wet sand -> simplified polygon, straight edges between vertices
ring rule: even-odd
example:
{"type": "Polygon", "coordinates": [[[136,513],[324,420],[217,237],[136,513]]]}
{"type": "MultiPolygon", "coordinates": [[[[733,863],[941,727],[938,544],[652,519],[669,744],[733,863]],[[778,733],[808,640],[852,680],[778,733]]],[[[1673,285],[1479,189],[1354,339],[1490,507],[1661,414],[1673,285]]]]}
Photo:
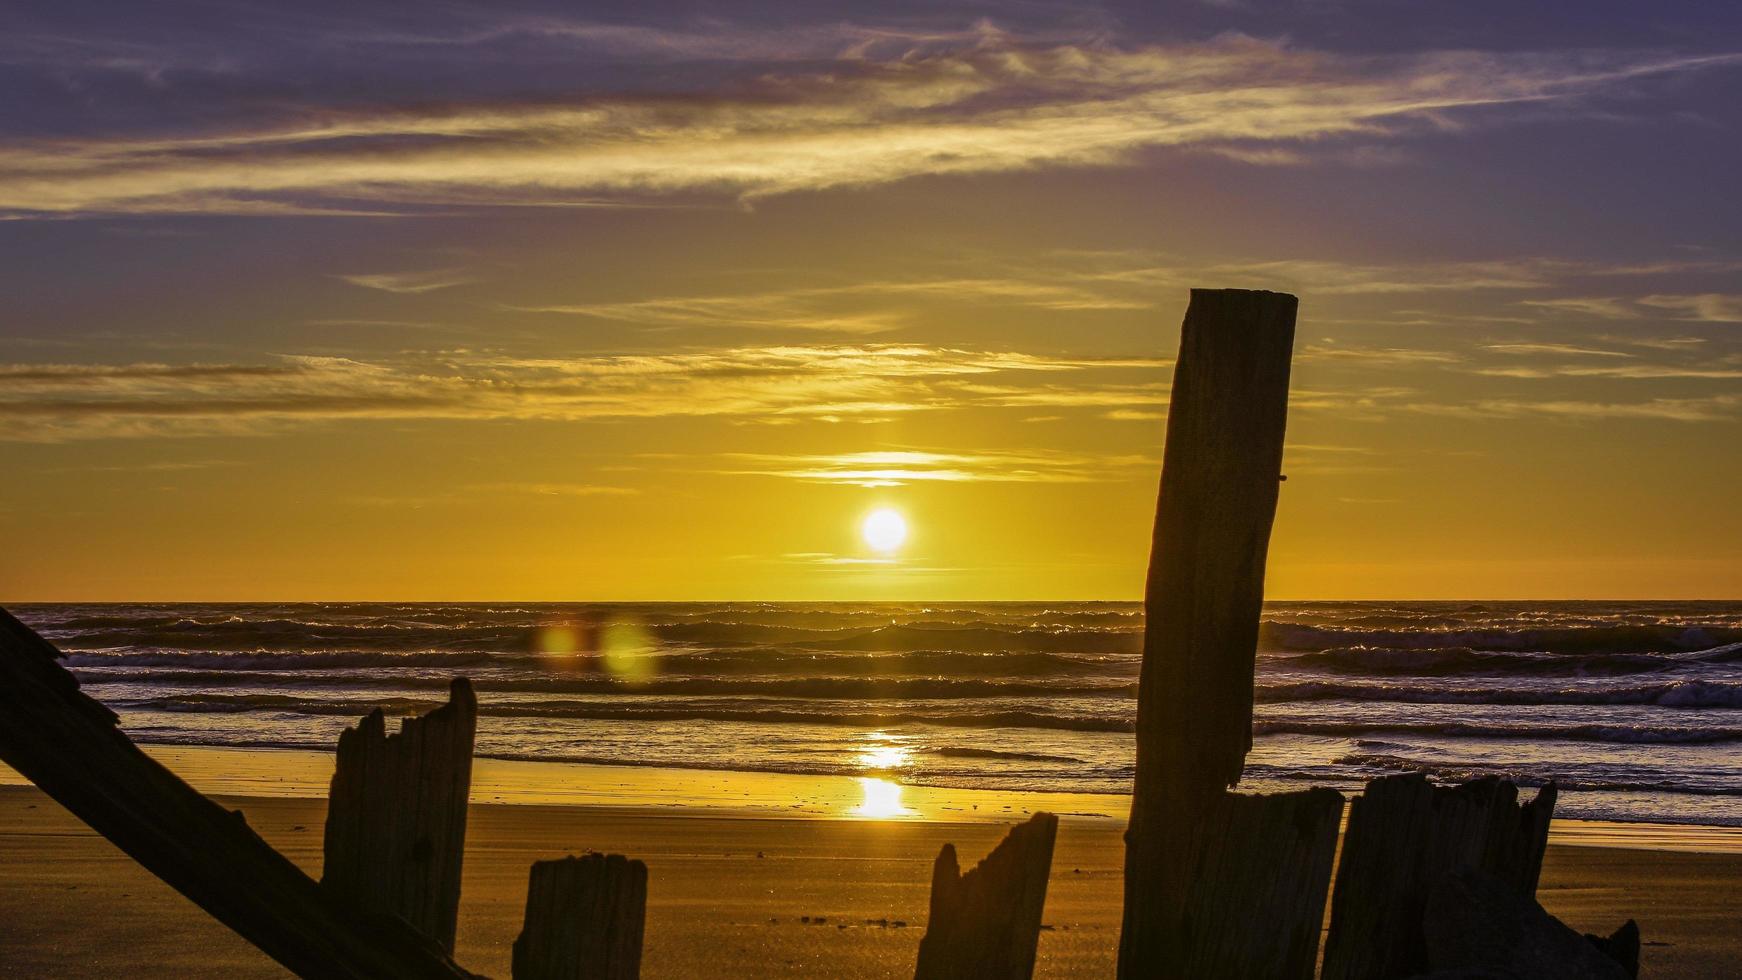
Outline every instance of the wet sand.
{"type": "MultiPolygon", "coordinates": [[[[505,978],[531,861],[592,849],[628,853],[649,863],[650,881],[645,976],[909,977],[925,914],[931,860],[942,842],[954,841],[969,861],[982,857],[1001,833],[1000,823],[762,816],[722,809],[475,803],[470,818],[458,958],[472,970],[505,978]]],[[[32,787],[0,787],[0,976],[268,977],[285,975],[274,964],[143,870],[32,787]]],[[[1658,979],[1732,975],[1742,953],[1742,855],[1556,844],[1550,848],[1539,898],[1578,929],[1608,931],[1631,914],[1645,934],[1645,975],[1658,979]]],[[[1120,901],[1121,821],[1083,816],[1061,824],[1037,973],[1041,977],[1111,977],[1120,901]]],[[[324,802],[317,798],[226,797],[264,837],[311,873],[318,873],[324,802]]]]}

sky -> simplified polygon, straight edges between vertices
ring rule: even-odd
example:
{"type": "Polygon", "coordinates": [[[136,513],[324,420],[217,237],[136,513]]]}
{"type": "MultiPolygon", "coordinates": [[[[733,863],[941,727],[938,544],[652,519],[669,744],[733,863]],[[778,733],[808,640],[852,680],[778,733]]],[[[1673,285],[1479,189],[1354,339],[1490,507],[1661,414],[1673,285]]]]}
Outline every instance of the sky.
{"type": "Polygon", "coordinates": [[[0,8],[0,600],[1131,599],[1141,594],[1179,322],[1191,287],[1281,288],[1301,296],[1283,490],[1268,566],[1273,599],[1742,597],[1742,98],[1742,7],[1715,3],[1192,0],[1145,4],[963,3],[74,3],[0,8]],[[878,509],[896,510],[910,533],[893,551],[870,547],[860,524],[878,509]]]}

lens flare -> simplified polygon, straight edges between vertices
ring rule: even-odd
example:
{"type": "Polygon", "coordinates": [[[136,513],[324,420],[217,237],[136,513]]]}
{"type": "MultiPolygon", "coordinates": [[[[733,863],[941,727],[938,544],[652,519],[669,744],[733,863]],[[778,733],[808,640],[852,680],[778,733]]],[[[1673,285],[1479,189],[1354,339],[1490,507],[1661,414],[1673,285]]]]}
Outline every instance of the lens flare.
{"type": "Polygon", "coordinates": [[[660,647],[658,637],[633,616],[617,615],[600,622],[584,615],[573,619],[546,622],[535,631],[532,640],[532,649],[542,657],[546,669],[568,673],[601,673],[622,684],[633,686],[652,680],[658,671],[660,647]]]}
{"type": "Polygon", "coordinates": [[[538,653],[549,656],[562,657],[571,656],[582,649],[582,632],[570,623],[548,623],[537,630],[534,639],[534,646],[538,653]]]}
{"type": "Polygon", "coordinates": [[[599,650],[604,671],[618,681],[633,685],[651,680],[655,673],[654,656],[657,652],[657,644],[653,636],[637,621],[630,619],[618,619],[607,623],[600,632],[599,650]]]}

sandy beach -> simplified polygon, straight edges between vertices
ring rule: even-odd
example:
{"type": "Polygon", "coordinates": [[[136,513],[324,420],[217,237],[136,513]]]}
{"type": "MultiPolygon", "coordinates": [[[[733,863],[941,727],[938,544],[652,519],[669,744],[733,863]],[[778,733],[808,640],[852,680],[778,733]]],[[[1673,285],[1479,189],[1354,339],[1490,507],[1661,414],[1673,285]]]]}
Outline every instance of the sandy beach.
{"type": "MultiPolygon", "coordinates": [[[[592,849],[624,853],[646,860],[650,870],[645,976],[898,977],[909,975],[925,918],[931,861],[943,842],[954,841],[967,860],[978,860],[1038,794],[996,802],[993,794],[904,788],[897,817],[875,818],[852,814],[856,780],[813,780],[797,815],[774,815],[774,802],[796,787],[779,777],[481,762],[478,798],[546,793],[564,784],[575,794],[564,804],[474,802],[468,838],[458,957],[471,970],[506,977],[531,861],[592,849]],[[705,788],[690,805],[654,807],[648,801],[666,782],[686,779],[705,788]],[[576,776],[601,774],[618,780],[589,796],[576,776]]],[[[0,786],[0,972],[9,976],[281,977],[283,971],[124,856],[32,787],[0,786]]],[[[1645,939],[1644,975],[1659,979],[1729,975],[1742,947],[1734,925],[1742,915],[1742,858],[1735,833],[1689,828],[1568,824],[1557,826],[1539,896],[1549,909],[1579,929],[1608,931],[1630,915],[1640,920],[1645,939]]],[[[1079,814],[1061,823],[1036,975],[1043,977],[1111,977],[1121,896],[1122,820],[1093,814],[1093,798],[1068,801],[1079,814]]],[[[331,757],[321,753],[156,749],[207,791],[254,786],[254,795],[222,794],[265,838],[312,874],[318,874],[324,801],[307,792],[331,757]]]]}

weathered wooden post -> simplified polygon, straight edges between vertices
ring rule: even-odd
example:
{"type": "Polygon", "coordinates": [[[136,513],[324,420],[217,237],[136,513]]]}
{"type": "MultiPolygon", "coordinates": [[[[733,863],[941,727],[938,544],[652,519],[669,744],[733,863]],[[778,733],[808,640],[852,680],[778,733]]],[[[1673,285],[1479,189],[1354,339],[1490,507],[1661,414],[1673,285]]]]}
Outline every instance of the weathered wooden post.
{"type": "Polygon", "coordinates": [[[136,861],[288,969],[307,978],[467,978],[473,975],[460,968],[433,942],[394,917],[369,915],[330,895],[251,830],[241,816],[203,796],[145,754],[117,727],[115,714],[81,692],[77,680],[58,663],[62,653],[9,614],[0,609],[0,758],[136,861]]]}
{"type": "Polygon", "coordinates": [[[340,735],[325,827],[322,887],[360,908],[399,916],[452,953],[455,941],[478,701],[468,680],[462,677],[452,680],[449,703],[422,716],[404,719],[397,734],[387,735],[383,713],[378,709],[340,735]]]}
{"type": "MultiPolygon", "coordinates": [[[[1129,978],[1239,975],[1240,965],[1216,960],[1196,938],[1246,922],[1246,934],[1215,946],[1278,965],[1275,976],[1300,974],[1302,957],[1288,953],[1295,928],[1240,916],[1223,922],[1188,921],[1195,876],[1233,860],[1262,842],[1262,828],[1299,818],[1309,832],[1299,841],[1309,859],[1324,851],[1327,828],[1333,842],[1340,803],[1318,793],[1297,800],[1265,798],[1269,802],[1233,803],[1223,798],[1240,777],[1250,742],[1254,670],[1267,547],[1278,498],[1297,298],[1264,291],[1193,289],[1184,322],[1170,401],[1164,461],[1146,593],[1147,621],[1137,720],[1137,759],[1127,849],[1119,975],[1129,978]],[[1206,837],[1210,816],[1228,806],[1241,813],[1247,830],[1236,841],[1225,827],[1206,837]]],[[[1238,913],[1245,899],[1229,893],[1228,912],[1238,913]]],[[[1316,876],[1320,863],[1311,858],[1299,870],[1316,876]]],[[[1306,880],[1287,890],[1313,891],[1306,880]]],[[[1251,886],[1265,886],[1260,868],[1251,886]]]]}
{"type": "Polygon", "coordinates": [[[512,973],[514,980],[637,980],[643,943],[647,878],[646,864],[617,855],[589,854],[585,856],[537,862],[531,867],[523,930],[513,944],[512,973]]]}
{"type": "Polygon", "coordinates": [[[1489,777],[1454,787],[1435,787],[1420,772],[1374,779],[1352,803],[1332,903],[1332,917],[1325,945],[1323,980],[1391,980],[1428,972],[1428,952],[1423,919],[1431,897],[1444,878],[1461,869],[1474,869],[1515,894],[1521,903],[1530,902],[1536,889],[1557,791],[1551,782],[1531,802],[1519,805],[1514,784],[1489,777]]]}
{"type": "Polygon", "coordinates": [[[1317,788],[1299,792],[1259,795],[1222,792],[1212,797],[1195,830],[1180,843],[1191,851],[1184,858],[1187,886],[1167,963],[1150,975],[1198,978],[1275,978],[1279,980],[1312,980],[1344,799],[1333,789],[1317,788]]]}
{"type": "Polygon", "coordinates": [[[915,980],[1029,980],[1033,973],[1058,820],[1053,813],[1035,813],[1027,823],[1014,827],[978,866],[961,874],[954,845],[946,843],[935,861],[927,929],[919,948],[915,980]]]}

